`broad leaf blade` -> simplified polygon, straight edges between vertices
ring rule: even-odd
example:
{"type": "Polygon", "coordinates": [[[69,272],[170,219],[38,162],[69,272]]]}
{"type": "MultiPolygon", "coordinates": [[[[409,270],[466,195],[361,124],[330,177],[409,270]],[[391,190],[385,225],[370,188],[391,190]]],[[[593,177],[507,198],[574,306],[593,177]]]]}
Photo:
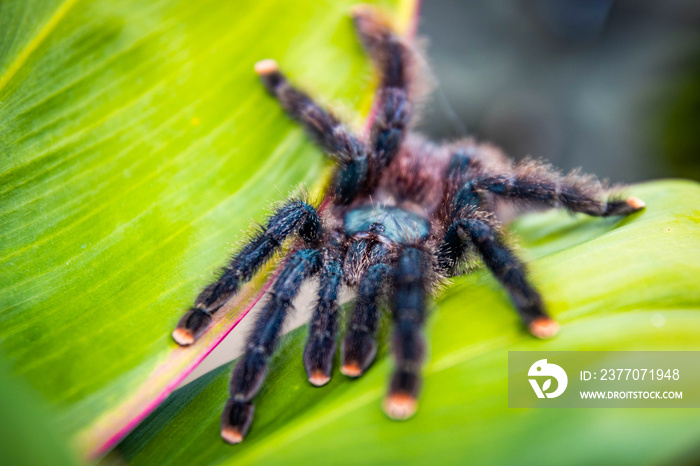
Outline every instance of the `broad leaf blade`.
{"type": "Polygon", "coordinates": [[[539,341],[525,334],[504,292],[484,269],[459,279],[440,296],[429,326],[430,356],[420,408],[414,419],[401,423],[388,420],[379,409],[392,363],[384,348],[370,371],[357,381],[348,380],[335,370],[332,381],[324,388],[312,388],[306,380],[301,360],[306,328],[293,332],[279,351],[267,382],[256,403],[256,419],[247,439],[240,446],[230,447],[219,438],[219,414],[226,399],[230,364],[181,389],[114,451],[133,464],[245,464],[262,463],[307,464],[322,461],[330,463],[424,463],[531,464],[594,463],[631,464],[679,461],[694,453],[700,438],[700,421],[695,410],[639,409],[551,409],[529,410],[507,408],[507,351],[512,350],[699,350],[700,329],[700,210],[700,186],[692,182],[664,181],[635,186],[629,191],[647,201],[647,209],[628,218],[589,218],[554,212],[527,216],[511,228],[521,244],[519,255],[530,258],[531,276],[542,292],[549,308],[562,324],[561,334],[551,341],[539,341]]]}
{"type": "MultiPolygon", "coordinates": [[[[251,217],[261,219],[272,202],[282,199],[301,182],[310,187],[323,177],[324,157],[264,92],[251,68],[258,59],[276,57],[292,78],[355,111],[354,123],[370,108],[371,69],[355,39],[347,13],[352,2],[221,1],[119,1],[80,0],[63,2],[17,1],[0,2],[0,151],[2,158],[0,169],[0,349],[7,354],[15,374],[22,376],[58,410],[66,433],[77,435],[80,451],[94,453],[106,449],[158,403],[229,330],[264,282],[264,275],[237,299],[235,310],[215,325],[204,340],[188,350],[178,349],[169,334],[198,291],[211,280],[233,246],[243,240],[251,217]]],[[[398,1],[382,0],[375,3],[396,12],[398,1]]],[[[413,2],[402,2],[402,10],[411,11],[413,2]]]]}
{"type": "Polygon", "coordinates": [[[67,440],[62,436],[49,408],[44,405],[43,401],[25,382],[10,375],[4,359],[0,359],[0,460],[7,465],[47,466],[72,465],[78,463],[67,445],[67,440]]]}

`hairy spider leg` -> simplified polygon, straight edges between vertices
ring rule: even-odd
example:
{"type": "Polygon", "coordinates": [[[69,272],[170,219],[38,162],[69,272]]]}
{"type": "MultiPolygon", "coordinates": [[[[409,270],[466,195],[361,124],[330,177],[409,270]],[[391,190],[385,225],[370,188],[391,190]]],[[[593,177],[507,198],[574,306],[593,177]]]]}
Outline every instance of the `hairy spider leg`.
{"type": "Polygon", "coordinates": [[[525,267],[513,252],[503,241],[496,227],[484,218],[476,217],[477,211],[473,209],[466,211],[471,213],[471,218],[460,219],[450,226],[438,251],[438,262],[444,269],[448,269],[456,264],[471,245],[475,246],[489,269],[508,292],[520,316],[533,335],[540,338],[549,338],[558,332],[558,325],[545,312],[541,297],[528,281],[526,275],[525,267]]]}
{"type": "MultiPolygon", "coordinates": [[[[371,236],[366,238],[352,238],[349,242],[343,264],[345,282],[351,285],[358,285],[363,275],[369,266],[382,262],[385,262],[385,258],[388,253],[388,249],[386,245],[381,243],[371,236]]],[[[346,223],[345,228],[348,228],[346,223]]]]}
{"type": "Polygon", "coordinates": [[[369,267],[360,281],[354,306],[349,318],[346,333],[341,346],[342,363],[341,372],[350,377],[360,377],[371,364],[376,356],[377,346],[376,338],[379,320],[379,306],[378,302],[383,293],[384,287],[392,269],[385,263],[378,263],[369,267]]]}
{"type": "Polygon", "coordinates": [[[358,36],[366,51],[373,61],[380,75],[380,85],[377,91],[376,112],[370,134],[370,144],[376,163],[373,172],[377,175],[386,167],[397,154],[411,119],[411,106],[409,98],[410,85],[412,78],[411,73],[415,58],[412,51],[373,8],[360,5],[353,10],[353,19],[358,36]]]}
{"type": "Polygon", "coordinates": [[[473,197],[477,191],[487,191],[503,198],[516,201],[534,202],[551,207],[562,207],[572,212],[580,212],[593,216],[601,216],[628,215],[645,207],[644,202],[636,197],[621,199],[610,197],[606,200],[606,191],[598,180],[594,177],[573,172],[565,176],[549,165],[526,159],[512,167],[511,173],[478,173],[466,182],[458,195],[466,199],[473,197]]]}
{"type": "Polygon", "coordinates": [[[334,192],[337,203],[348,204],[355,198],[365,185],[369,171],[368,150],[366,146],[329,112],[323,109],[305,93],[291,85],[287,79],[279,70],[276,62],[268,59],[257,63],[255,69],[269,93],[278,99],[280,104],[290,117],[302,124],[307,131],[320,146],[325,151],[339,162],[339,166],[334,183],[334,192]]]}
{"type": "Polygon", "coordinates": [[[392,314],[394,322],[392,344],[395,362],[395,367],[390,383],[388,394],[384,402],[384,409],[387,415],[394,419],[407,419],[413,415],[417,406],[417,399],[421,386],[421,366],[425,356],[425,346],[423,328],[426,315],[426,274],[429,265],[424,253],[419,249],[408,247],[402,251],[395,270],[393,284],[392,314]]]}
{"type": "Polygon", "coordinates": [[[314,311],[309,324],[309,334],[303,355],[303,359],[309,382],[316,386],[325,385],[330,379],[336,346],[336,338],[338,333],[339,313],[338,295],[342,284],[343,276],[342,260],[343,250],[335,239],[331,239],[324,249],[324,262],[319,274],[319,286],[318,295],[314,311]]]}
{"type": "Polygon", "coordinates": [[[263,263],[271,257],[291,234],[296,233],[307,243],[315,242],[319,235],[321,224],[317,211],[311,206],[299,200],[290,200],[276,211],[268,220],[266,225],[234,256],[229,265],[222,269],[220,278],[203,290],[197,298],[194,306],[186,312],[171,335],[177,343],[184,346],[192,344],[202,335],[212,320],[212,315],[222,307],[238,290],[241,285],[250,280],[263,263]]]}
{"type": "Polygon", "coordinates": [[[274,350],[281,334],[283,324],[289,312],[293,308],[292,303],[304,281],[318,271],[323,259],[318,249],[302,249],[292,255],[274,284],[267,303],[261,312],[247,341],[245,352],[234,368],[230,384],[230,398],[222,414],[221,427],[221,437],[230,444],[240,443],[246,435],[252,421],[254,406],[252,402],[259,390],[267,373],[268,361],[274,350]]]}

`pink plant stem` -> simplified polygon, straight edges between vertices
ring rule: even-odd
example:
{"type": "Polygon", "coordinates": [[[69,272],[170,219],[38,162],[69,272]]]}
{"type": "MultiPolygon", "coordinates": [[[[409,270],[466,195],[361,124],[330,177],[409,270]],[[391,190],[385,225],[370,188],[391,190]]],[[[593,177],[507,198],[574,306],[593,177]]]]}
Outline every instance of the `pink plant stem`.
{"type": "MultiPolygon", "coordinates": [[[[122,428],[109,438],[100,447],[90,454],[90,459],[94,460],[111,450],[116,444],[133,430],[170,395],[191,372],[216,348],[245,317],[264,295],[272,284],[279,273],[277,270],[274,275],[267,281],[261,290],[227,330],[223,332],[211,343],[184,369],[177,374],[141,411],[122,428]]],[[[158,375],[156,369],[155,378],[158,375]]]]}

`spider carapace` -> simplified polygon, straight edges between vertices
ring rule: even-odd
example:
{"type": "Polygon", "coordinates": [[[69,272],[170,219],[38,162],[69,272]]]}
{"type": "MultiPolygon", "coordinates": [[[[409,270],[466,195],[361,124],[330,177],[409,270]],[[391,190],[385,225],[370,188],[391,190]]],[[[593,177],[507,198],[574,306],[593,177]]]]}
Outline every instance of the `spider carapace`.
{"type": "Polygon", "coordinates": [[[373,123],[367,137],[359,137],[287,80],[273,60],[259,61],[254,67],[268,91],[292,118],[299,122],[330,157],[336,161],[337,169],[327,197],[330,201],[322,213],[302,200],[292,199],[277,209],[260,231],[236,253],[217,281],[203,290],[172,334],[179,345],[191,345],[206,329],[214,315],[292,235],[298,237],[299,245],[283,264],[231,377],[230,396],[222,415],[221,435],[228,443],[240,443],[250,429],[254,408],[253,402],[267,372],[268,362],[280,337],[282,325],[303,282],[315,276],[320,283],[303,360],[310,384],[321,386],[330,380],[339,327],[338,294],[343,285],[354,288],[356,296],[340,346],[343,375],[359,378],[374,360],[381,299],[387,298],[393,319],[392,347],[395,364],[383,407],[389,418],[406,419],[416,411],[425,351],[423,328],[429,296],[444,278],[465,272],[465,260],[475,252],[508,292],[516,310],[531,333],[543,339],[555,334],[559,326],[546,314],[539,294],[528,281],[523,264],[504,241],[494,211],[500,203],[559,207],[596,216],[627,215],[645,207],[641,199],[613,197],[594,177],[572,173],[565,176],[544,163],[532,161],[512,162],[495,147],[469,139],[438,146],[409,131],[415,107],[417,56],[409,40],[396,34],[376,11],[366,6],[353,9],[353,18],[359,38],[381,75],[373,123]]]}

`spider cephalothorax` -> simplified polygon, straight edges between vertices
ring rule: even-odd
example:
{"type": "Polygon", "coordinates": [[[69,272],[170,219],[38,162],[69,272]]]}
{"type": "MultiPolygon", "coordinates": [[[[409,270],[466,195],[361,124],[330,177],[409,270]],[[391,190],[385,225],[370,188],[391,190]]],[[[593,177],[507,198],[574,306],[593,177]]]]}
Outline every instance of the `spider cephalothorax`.
{"type": "Polygon", "coordinates": [[[388,297],[394,322],[392,343],[395,367],[383,408],[390,418],[407,419],[415,412],[424,353],[423,328],[428,297],[440,280],[465,270],[461,266],[470,252],[477,253],[511,296],[514,306],[531,333],[542,339],[556,334],[557,324],[545,314],[540,296],[526,278],[524,267],[502,238],[493,212],[497,203],[510,202],[556,206],[596,216],[627,215],[645,206],[638,198],[611,198],[596,179],[574,173],[564,176],[547,165],[531,161],[514,164],[495,147],[467,140],[439,147],[408,131],[412,116],[415,54],[407,40],[398,37],[372,9],[359,7],[353,14],[358,35],[381,75],[373,125],[366,139],[353,135],[342,123],[289,83],[271,59],[257,63],[255,68],[267,89],[337,163],[336,173],[328,195],[329,205],[322,212],[300,200],[290,200],[273,214],[259,233],[237,253],[216,282],[205,288],[172,334],[180,345],[190,345],[204,332],[215,314],[287,239],[296,234],[300,244],[283,265],[231,377],[230,396],[222,417],[222,436],[228,443],[240,443],[251,425],[254,401],[265,376],[269,359],[280,336],[283,323],[303,282],[316,275],[320,284],[303,359],[310,383],[323,386],[330,378],[339,325],[338,294],[343,285],[354,287],[357,294],[340,348],[343,374],[359,378],[375,357],[380,298],[388,297]]]}

